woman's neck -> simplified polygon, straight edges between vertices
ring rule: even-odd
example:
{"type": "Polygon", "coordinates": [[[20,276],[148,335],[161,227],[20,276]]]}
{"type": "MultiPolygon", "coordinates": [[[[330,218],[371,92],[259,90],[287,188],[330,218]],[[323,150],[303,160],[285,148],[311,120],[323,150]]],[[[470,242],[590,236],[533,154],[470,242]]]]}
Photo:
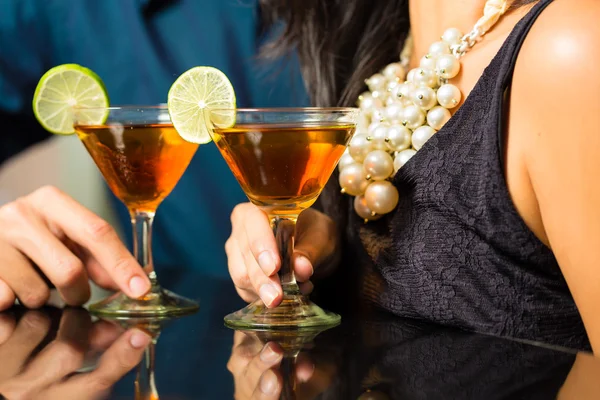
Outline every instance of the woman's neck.
{"type": "Polygon", "coordinates": [[[411,28],[414,44],[414,56],[410,63],[417,63],[420,58],[427,53],[429,47],[433,42],[438,41],[445,30],[451,27],[457,28],[464,33],[469,32],[477,21],[482,16],[486,0],[409,0],[411,28]]]}

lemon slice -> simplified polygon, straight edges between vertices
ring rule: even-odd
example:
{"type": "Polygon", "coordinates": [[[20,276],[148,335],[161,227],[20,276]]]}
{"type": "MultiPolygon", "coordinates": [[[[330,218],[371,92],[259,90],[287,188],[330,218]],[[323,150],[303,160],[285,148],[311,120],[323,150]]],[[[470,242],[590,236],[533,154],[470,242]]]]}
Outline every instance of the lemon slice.
{"type": "MultiPolygon", "coordinates": [[[[54,134],[67,135],[74,133],[72,108],[76,106],[85,107],[97,107],[104,108],[109,106],[109,100],[105,87],[101,79],[93,71],[76,64],[64,64],[51,69],[42,76],[36,88],[33,99],[33,111],[36,118],[45,129],[54,134]]],[[[105,109],[96,109],[87,111],[85,116],[90,124],[99,125],[104,123],[109,112],[105,109]]]]}
{"type": "Polygon", "coordinates": [[[226,75],[216,68],[200,66],[188,70],[178,77],[171,87],[168,94],[168,108],[172,123],[180,135],[187,141],[200,144],[209,143],[211,139],[209,130],[211,125],[216,123],[220,127],[229,127],[234,125],[236,100],[233,87],[226,75]],[[207,112],[211,109],[227,109],[212,118],[209,124],[207,112]]]}

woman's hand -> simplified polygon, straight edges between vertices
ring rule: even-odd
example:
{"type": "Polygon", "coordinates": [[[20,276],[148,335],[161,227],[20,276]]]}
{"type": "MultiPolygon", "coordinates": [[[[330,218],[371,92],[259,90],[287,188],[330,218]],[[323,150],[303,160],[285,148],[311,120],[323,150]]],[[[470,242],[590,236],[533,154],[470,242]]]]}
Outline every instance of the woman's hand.
{"type": "Polygon", "coordinates": [[[0,368],[0,394],[9,399],[41,398],[46,399],[101,399],[121,377],[131,370],[140,362],[145,348],[149,345],[151,338],[145,333],[137,329],[132,329],[125,332],[118,326],[102,320],[92,323],[89,313],[83,309],[65,309],[62,313],[59,326],[54,340],[47,342],[48,338],[54,336],[51,331],[52,324],[49,315],[40,311],[27,310],[20,319],[8,314],[0,314],[0,359],[4,360],[0,368]],[[92,372],[84,373],[80,372],[88,355],[95,363],[92,372]],[[96,362],[96,355],[103,352],[101,357],[96,362]]]}
{"type": "Polygon", "coordinates": [[[120,289],[130,297],[140,297],[150,289],[150,283],[143,270],[119,239],[113,228],[106,222],[56,188],[45,187],[0,208],[0,311],[11,307],[17,298],[25,307],[36,308],[46,303],[51,286],[55,286],[67,305],[81,305],[89,299],[90,294],[89,277],[101,287],[112,289],[120,289]]]}
{"type": "MultiPolygon", "coordinates": [[[[281,261],[273,232],[266,214],[253,204],[244,203],[235,207],[231,215],[232,233],[226,243],[229,271],[239,295],[248,303],[260,297],[267,307],[276,307],[282,301],[282,290],[277,273],[281,265],[281,261]]],[[[315,210],[307,209],[301,213],[297,223],[293,261],[296,279],[300,284],[300,289],[305,293],[312,291],[312,283],[308,280],[317,272],[323,275],[325,266],[333,266],[337,263],[339,247],[337,243],[338,237],[335,223],[327,216],[315,210]]]]}

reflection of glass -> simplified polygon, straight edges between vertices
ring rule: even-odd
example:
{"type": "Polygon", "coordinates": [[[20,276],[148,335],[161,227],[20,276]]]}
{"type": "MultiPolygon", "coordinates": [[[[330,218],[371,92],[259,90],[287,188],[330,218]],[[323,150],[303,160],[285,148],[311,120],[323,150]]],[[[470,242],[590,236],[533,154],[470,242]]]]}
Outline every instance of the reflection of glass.
{"type": "Polygon", "coordinates": [[[134,385],[135,400],[159,400],[159,395],[156,387],[155,378],[155,361],[156,347],[161,331],[173,318],[115,318],[105,318],[105,320],[119,325],[125,329],[137,328],[145,332],[151,336],[152,340],[146,349],[143,358],[138,367],[134,385]]]}
{"type": "Polygon", "coordinates": [[[312,343],[316,336],[320,334],[323,330],[304,329],[306,330],[260,330],[244,331],[244,333],[250,336],[255,337],[263,344],[271,342],[278,344],[283,349],[283,357],[279,369],[281,373],[283,380],[282,390],[279,399],[282,400],[296,400],[296,391],[297,385],[295,367],[298,355],[304,348],[312,343]]]}
{"type": "Polygon", "coordinates": [[[161,288],[158,282],[152,261],[151,248],[152,223],[157,208],[164,198],[168,196],[183,174],[197,149],[197,145],[184,141],[176,131],[170,122],[167,107],[111,107],[106,109],[76,108],[74,115],[76,132],[95,162],[112,191],[129,209],[134,230],[134,253],[137,260],[145,269],[152,283],[152,288],[148,294],[138,299],[131,299],[122,293],[118,293],[101,302],[91,306],[90,310],[96,313],[110,315],[141,316],[162,315],[184,313],[197,309],[197,304],[161,288]],[[87,122],[93,117],[97,118],[98,112],[106,112],[109,119],[102,125],[92,125],[87,122]]]}
{"type": "Polygon", "coordinates": [[[210,117],[213,127],[211,134],[216,144],[248,198],[268,215],[279,249],[282,264],[278,273],[283,289],[283,301],[279,307],[268,309],[260,299],[241,310],[225,317],[226,324],[238,328],[299,328],[336,325],[340,320],[340,316],[324,311],[301,294],[295,279],[292,263],[293,246],[296,223],[299,214],[314,203],[333,172],[355,129],[358,110],[350,108],[301,108],[297,109],[212,110],[210,117]],[[235,114],[235,126],[223,127],[222,121],[230,121],[235,114]]]}

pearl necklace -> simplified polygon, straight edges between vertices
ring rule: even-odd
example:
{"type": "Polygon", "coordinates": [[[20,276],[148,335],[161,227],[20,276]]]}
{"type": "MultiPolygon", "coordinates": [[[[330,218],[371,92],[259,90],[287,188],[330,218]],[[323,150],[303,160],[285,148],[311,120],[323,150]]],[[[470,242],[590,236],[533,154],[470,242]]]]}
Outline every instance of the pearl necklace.
{"type": "Polygon", "coordinates": [[[420,61],[419,67],[406,72],[411,58],[412,42],[410,35],[406,40],[399,61],[388,65],[381,71],[365,81],[369,91],[360,95],[357,102],[362,114],[356,132],[339,163],[339,181],[342,193],[354,196],[354,210],[365,222],[378,219],[397,208],[399,192],[389,180],[451,118],[450,110],[458,106],[462,98],[461,90],[447,81],[457,76],[461,68],[460,59],[484,36],[507,10],[507,0],[488,0],[485,5],[483,17],[477,22],[471,32],[465,35],[455,28],[446,29],[439,41],[432,44],[427,54],[420,61]]]}

